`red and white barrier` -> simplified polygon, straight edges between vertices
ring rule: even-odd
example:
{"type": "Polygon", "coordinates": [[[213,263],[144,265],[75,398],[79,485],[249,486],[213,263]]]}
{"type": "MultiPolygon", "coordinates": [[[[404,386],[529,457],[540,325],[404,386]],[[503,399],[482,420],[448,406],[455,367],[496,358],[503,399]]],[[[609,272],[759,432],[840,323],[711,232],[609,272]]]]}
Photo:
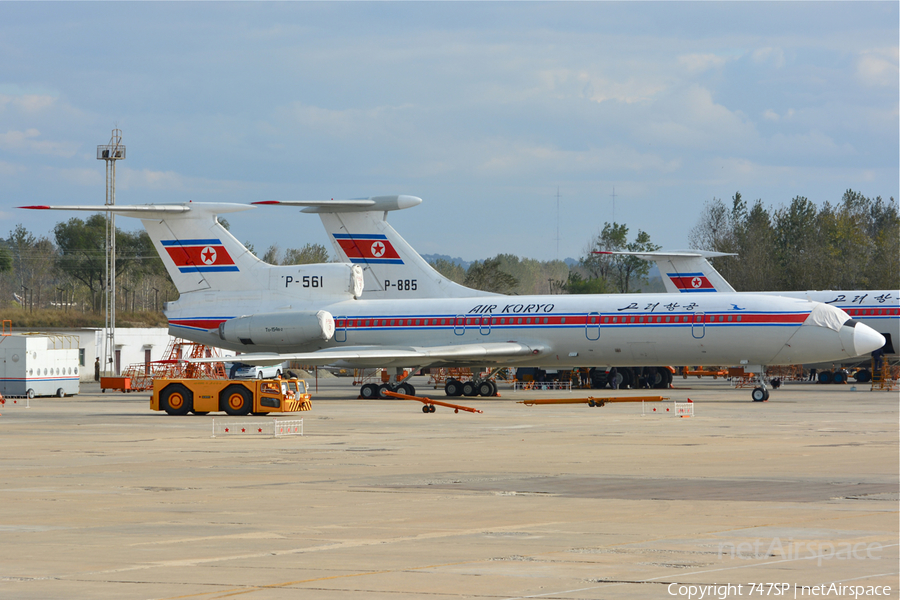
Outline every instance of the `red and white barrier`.
{"type": "Polygon", "coordinates": [[[689,399],[685,402],[673,401],[671,406],[660,404],[655,404],[651,405],[642,401],[642,416],[663,415],[671,415],[683,418],[688,418],[694,416],[694,403],[689,399]]]}
{"type": "Polygon", "coordinates": [[[260,435],[275,437],[280,437],[294,435],[303,435],[303,419],[295,420],[280,420],[276,418],[270,421],[262,419],[244,422],[238,422],[213,418],[212,429],[213,427],[212,437],[260,435]]]}

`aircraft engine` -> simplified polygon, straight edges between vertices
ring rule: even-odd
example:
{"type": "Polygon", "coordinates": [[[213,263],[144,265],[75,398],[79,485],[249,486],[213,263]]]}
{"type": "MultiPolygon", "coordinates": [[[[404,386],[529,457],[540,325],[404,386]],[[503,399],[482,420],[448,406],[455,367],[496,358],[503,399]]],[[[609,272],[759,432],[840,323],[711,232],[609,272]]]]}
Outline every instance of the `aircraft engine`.
{"type": "Polygon", "coordinates": [[[277,313],[266,313],[240,317],[223,322],[219,327],[219,337],[224,341],[249,345],[295,346],[321,340],[327,341],[333,337],[335,330],[334,318],[328,311],[304,311],[277,313]]]}

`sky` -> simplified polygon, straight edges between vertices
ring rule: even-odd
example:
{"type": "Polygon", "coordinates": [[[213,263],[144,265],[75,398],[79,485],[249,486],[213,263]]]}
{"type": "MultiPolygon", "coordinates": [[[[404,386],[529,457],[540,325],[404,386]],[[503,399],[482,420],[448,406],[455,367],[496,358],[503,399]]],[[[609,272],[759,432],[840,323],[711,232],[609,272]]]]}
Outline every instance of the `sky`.
{"type": "MultiPolygon", "coordinates": [[[[265,200],[317,200],[407,193],[424,199],[422,205],[390,214],[389,221],[419,252],[476,260],[504,253],[543,260],[581,256],[606,221],[627,224],[632,237],[641,229],[665,249],[684,248],[706,202],[735,195],[777,208],[802,195],[819,205],[838,202],[847,188],[871,197],[900,198],[900,75],[898,69],[900,18],[897,2],[773,2],[231,3],[0,3],[0,238],[20,223],[35,234],[51,236],[54,223],[85,213],[41,213],[14,208],[34,204],[103,204],[106,167],[96,159],[96,146],[109,143],[112,128],[121,128],[128,155],[117,166],[117,204],[205,201],[246,203],[265,200]]],[[[231,219],[231,232],[261,253],[272,243],[292,249],[314,242],[332,248],[317,217],[292,208],[262,207],[231,219]]],[[[121,228],[139,230],[139,221],[119,218],[121,228]]]]}

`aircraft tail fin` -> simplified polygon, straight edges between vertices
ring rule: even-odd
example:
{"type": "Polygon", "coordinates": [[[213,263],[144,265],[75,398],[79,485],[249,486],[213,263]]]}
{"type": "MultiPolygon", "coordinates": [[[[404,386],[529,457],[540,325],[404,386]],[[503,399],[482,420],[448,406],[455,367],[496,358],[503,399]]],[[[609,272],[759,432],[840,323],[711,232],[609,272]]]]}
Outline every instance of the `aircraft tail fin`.
{"type": "Polygon", "coordinates": [[[725,256],[736,256],[736,254],[695,250],[686,251],[636,252],[599,252],[603,254],[616,254],[636,256],[645,260],[656,262],[667,291],[671,293],[685,293],[736,292],[733,288],[709,262],[709,258],[725,256]]]}
{"type": "Polygon", "coordinates": [[[255,208],[249,205],[221,203],[182,203],[184,204],[88,206],[29,206],[20,208],[98,212],[140,218],[179,293],[183,294],[195,291],[235,291],[257,289],[268,285],[267,274],[265,284],[258,280],[263,271],[271,266],[258,259],[219,223],[217,214],[242,211],[255,208]]]}
{"type": "Polygon", "coordinates": [[[422,202],[419,197],[402,196],[378,196],[365,199],[320,201],[274,201],[255,203],[272,205],[303,206],[303,212],[318,214],[340,260],[360,265],[364,268],[366,297],[388,299],[411,298],[441,298],[487,296],[492,294],[460,285],[440,274],[411,247],[387,221],[388,212],[416,206],[422,202]]]}

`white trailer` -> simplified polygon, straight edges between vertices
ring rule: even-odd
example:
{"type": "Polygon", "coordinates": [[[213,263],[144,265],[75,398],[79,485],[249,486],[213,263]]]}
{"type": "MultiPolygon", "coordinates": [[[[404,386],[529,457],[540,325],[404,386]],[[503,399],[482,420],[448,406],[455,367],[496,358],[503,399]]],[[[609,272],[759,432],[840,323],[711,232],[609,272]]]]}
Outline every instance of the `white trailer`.
{"type": "Polygon", "coordinates": [[[0,393],[4,396],[18,396],[23,397],[76,395],[79,391],[79,359],[78,340],[75,336],[34,334],[14,334],[0,336],[0,393]]]}

